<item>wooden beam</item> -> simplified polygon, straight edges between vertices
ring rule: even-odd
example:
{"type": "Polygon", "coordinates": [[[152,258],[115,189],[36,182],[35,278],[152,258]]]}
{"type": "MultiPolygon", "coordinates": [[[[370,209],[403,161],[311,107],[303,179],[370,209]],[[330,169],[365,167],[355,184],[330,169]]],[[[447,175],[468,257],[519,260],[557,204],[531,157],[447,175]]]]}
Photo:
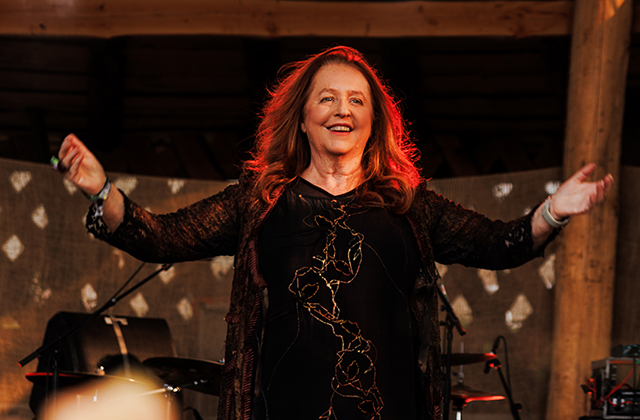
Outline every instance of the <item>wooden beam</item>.
{"type": "Polygon", "coordinates": [[[573,4],[571,0],[539,1],[434,1],[372,2],[246,0],[81,0],[3,0],[0,4],[0,35],[49,35],[109,37],[126,35],[185,34],[237,35],[269,37],[292,36],[399,37],[448,36],[502,36],[513,37],[566,35],[570,33],[573,4]]]}
{"type": "MultiPolygon", "coordinates": [[[[579,387],[591,376],[590,362],[610,356],[618,221],[619,193],[620,185],[616,182],[604,204],[585,215],[575,217],[563,234],[558,260],[558,280],[556,292],[549,401],[546,419],[577,419],[587,414],[588,399],[579,387]]],[[[593,161],[599,166],[594,177],[600,178],[610,171],[619,182],[622,125],[633,7],[631,0],[579,0],[576,4],[571,53],[564,163],[564,176],[568,177],[586,163],[593,161]]]]}

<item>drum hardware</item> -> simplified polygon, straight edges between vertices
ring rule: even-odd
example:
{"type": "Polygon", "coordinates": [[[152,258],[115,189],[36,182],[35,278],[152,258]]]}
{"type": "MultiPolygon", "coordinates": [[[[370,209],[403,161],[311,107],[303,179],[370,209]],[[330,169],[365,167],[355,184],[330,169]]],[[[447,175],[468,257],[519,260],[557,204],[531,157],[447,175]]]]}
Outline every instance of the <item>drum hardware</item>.
{"type": "Polygon", "coordinates": [[[456,420],[461,420],[463,408],[469,403],[475,401],[492,401],[503,400],[505,397],[501,395],[493,394],[481,391],[474,390],[464,385],[464,365],[476,363],[488,362],[496,358],[495,353],[464,353],[464,343],[461,343],[460,353],[452,354],[450,358],[452,364],[456,364],[460,366],[458,371],[451,374],[457,378],[458,384],[450,388],[451,404],[452,408],[456,415],[456,420]]]}
{"type": "MultiPolygon", "coordinates": [[[[61,397],[73,395],[79,409],[88,410],[111,408],[110,404],[120,404],[140,398],[161,394],[165,397],[166,407],[166,420],[174,420],[174,395],[180,392],[181,388],[166,385],[158,387],[156,378],[149,378],[149,380],[136,380],[129,378],[98,373],[70,372],[62,371],[57,373],[49,372],[33,372],[26,374],[26,378],[35,385],[45,386],[50,381],[54,374],[58,376],[58,392],[61,397]],[[114,391],[120,392],[114,396],[114,391]],[[127,387],[133,384],[133,388],[127,387]]],[[[51,405],[45,407],[44,413],[58,418],[57,410],[68,408],[69,399],[66,397],[66,403],[61,404],[55,400],[50,401],[51,405]]]]}
{"type": "MultiPolygon", "coordinates": [[[[495,341],[493,347],[489,353],[464,353],[464,347],[461,347],[461,353],[443,355],[443,366],[447,368],[448,375],[445,380],[444,396],[448,395],[451,406],[456,413],[456,420],[460,420],[462,415],[462,410],[469,402],[476,401],[491,401],[504,400],[506,396],[478,391],[465,387],[463,383],[464,379],[463,365],[486,362],[484,373],[487,374],[493,369],[497,370],[510,405],[511,414],[515,420],[520,420],[519,412],[522,408],[522,404],[514,403],[512,398],[510,382],[505,377],[502,371],[502,364],[497,358],[496,352],[499,346],[500,340],[506,341],[503,336],[499,336],[495,341]],[[450,376],[458,376],[458,385],[454,386],[446,385],[451,383],[450,376]],[[450,365],[460,365],[459,371],[455,373],[451,373],[450,365]]],[[[450,404],[444,404],[443,420],[448,412],[450,404]]],[[[445,403],[447,400],[443,398],[445,403]]],[[[450,350],[450,344],[448,346],[450,350]]]]}
{"type": "MultiPolygon", "coordinates": [[[[170,387],[174,386],[179,389],[183,388],[211,395],[219,396],[220,387],[222,382],[222,372],[223,362],[211,361],[197,359],[170,357],[158,357],[146,359],[142,364],[150,370],[165,383],[165,387],[170,387]]],[[[191,410],[196,420],[202,420],[202,417],[196,408],[190,407],[186,407],[184,411],[191,410]]]]}
{"type": "Polygon", "coordinates": [[[136,398],[137,398],[159,394],[163,394],[165,398],[166,402],[166,420],[171,420],[175,417],[173,416],[174,410],[174,395],[181,391],[180,387],[173,387],[165,384],[162,388],[155,389],[140,393],[128,395],[122,397],[110,399],[109,398],[108,402],[113,403],[122,402],[136,398]]]}
{"type": "Polygon", "coordinates": [[[451,400],[453,409],[456,413],[456,420],[460,420],[462,416],[462,410],[469,403],[475,401],[493,401],[504,400],[505,396],[474,390],[465,386],[462,382],[451,388],[451,400]]]}
{"type": "Polygon", "coordinates": [[[149,369],[166,384],[172,386],[191,390],[211,395],[218,396],[222,380],[222,369],[224,363],[197,359],[170,357],[157,357],[144,360],[143,365],[149,369]]]}
{"type": "MultiPolygon", "coordinates": [[[[78,372],[68,372],[62,371],[58,373],[58,383],[61,388],[65,388],[85,384],[90,381],[112,381],[117,382],[124,381],[121,383],[130,382],[137,382],[133,379],[103,374],[94,374],[78,372]]],[[[30,372],[25,375],[28,380],[33,383],[39,385],[46,385],[47,382],[51,380],[53,373],[49,372],[30,372]]]]}
{"type": "MultiPolygon", "coordinates": [[[[484,373],[487,374],[493,369],[497,370],[498,373],[509,403],[511,413],[514,420],[520,420],[520,412],[522,408],[522,405],[513,401],[511,389],[511,381],[506,379],[502,371],[502,364],[496,357],[494,359],[487,361],[485,366],[484,373]]],[[[495,354],[499,346],[500,340],[504,341],[505,349],[505,355],[507,362],[507,369],[508,367],[508,353],[506,348],[507,344],[504,336],[498,336],[494,343],[491,353],[495,354]]]]}
{"type": "Polygon", "coordinates": [[[480,363],[492,360],[496,358],[496,355],[493,353],[456,353],[450,355],[451,365],[462,365],[480,363]]]}
{"type": "Polygon", "coordinates": [[[23,367],[37,358],[48,358],[47,372],[52,374],[43,376],[47,378],[45,389],[51,392],[46,392],[44,398],[44,406],[53,407],[52,413],[56,413],[56,404],[60,375],[59,363],[61,352],[61,346],[64,341],[82,329],[93,320],[108,309],[114,306],[121,300],[157,276],[160,272],[165,271],[171,268],[172,264],[167,264],[163,265],[158,269],[128,289],[124,290],[146,263],[142,263],[139,267],[116,293],[101,306],[93,312],[83,321],[75,325],[49,341],[44,343],[31,353],[19,361],[19,365],[23,367]]]}
{"type": "Polygon", "coordinates": [[[435,287],[442,304],[440,310],[446,312],[446,316],[445,320],[440,322],[440,325],[444,326],[447,332],[445,342],[446,346],[443,356],[443,365],[444,370],[443,375],[444,379],[443,406],[442,420],[449,420],[449,412],[451,400],[451,376],[453,331],[454,327],[458,332],[461,337],[467,334],[459,319],[456,315],[450,303],[442,281],[438,278],[435,287]]]}

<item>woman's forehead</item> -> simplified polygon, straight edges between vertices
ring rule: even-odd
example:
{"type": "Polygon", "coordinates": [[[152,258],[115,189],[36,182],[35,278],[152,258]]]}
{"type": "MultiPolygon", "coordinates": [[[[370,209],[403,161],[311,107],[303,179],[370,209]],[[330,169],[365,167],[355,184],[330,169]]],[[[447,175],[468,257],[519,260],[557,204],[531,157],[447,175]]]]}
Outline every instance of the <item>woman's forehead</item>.
{"type": "Polygon", "coordinates": [[[370,95],[371,89],[368,81],[359,69],[354,66],[347,64],[340,64],[333,63],[322,66],[314,76],[311,83],[310,92],[333,91],[341,91],[358,92],[365,95],[370,95]]]}

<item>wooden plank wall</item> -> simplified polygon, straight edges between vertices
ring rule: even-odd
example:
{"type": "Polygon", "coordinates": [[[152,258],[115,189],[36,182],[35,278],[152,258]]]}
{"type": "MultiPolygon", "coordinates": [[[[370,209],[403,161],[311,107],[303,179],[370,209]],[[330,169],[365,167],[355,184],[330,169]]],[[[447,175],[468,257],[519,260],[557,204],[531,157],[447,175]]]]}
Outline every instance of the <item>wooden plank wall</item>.
{"type": "Polygon", "coordinates": [[[112,38],[1,37],[0,46],[0,156],[27,160],[46,161],[67,132],[76,132],[89,143],[110,170],[155,175],[221,179],[237,177],[239,163],[249,149],[259,107],[280,66],[339,42],[362,49],[398,93],[423,155],[424,176],[433,177],[463,176],[561,166],[569,43],[568,37],[514,39],[496,38],[335,38],[301,37],[272,40],[247,37],[196,36],[145,36],[112,38]]]}
{"type": "MultiPolygon", "coordinates": [[[[466,176],[561,166],[564,128],[569,39],[565,37],[515,39],[493,38],[382,39],[378,38],[282,38],[277,40],[243,37],[195,36],[102,38],[0,37],[0,157],[46,162],[67,132],[76,132],[91,145],[110,170],[154,175],[217,179],[236,178],[241,159],[246,158],[266,87],[275,80],[279,66],[338,42],[358,47],[374,62],[402,99],[405,112],[422,153],[423,174],[427,177],[466,176]]],[[[640,105],[640,36],[633,37],[628,81],[622,164],[640,166],[638,109],[640,105]]]]}

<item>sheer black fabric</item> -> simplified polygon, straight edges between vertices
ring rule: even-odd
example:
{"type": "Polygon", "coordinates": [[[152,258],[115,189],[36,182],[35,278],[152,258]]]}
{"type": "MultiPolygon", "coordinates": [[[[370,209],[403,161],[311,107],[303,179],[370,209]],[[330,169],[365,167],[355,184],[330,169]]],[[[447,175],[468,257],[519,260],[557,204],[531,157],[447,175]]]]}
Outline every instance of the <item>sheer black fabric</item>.
{"type": "Polygon", "coordinates": [[[371,419],[396,419],[411,420],[417,418],[417,358],[410,299],[419,266],[419,254],[415,237],[407,220],[384,209],[358,206],[355,192],[334,196],[300,179],[283,193],[261,230],[258,243],[259,267],[268,285],[268,303],[262,355],[261,394],[254,406],[254,418],[277,420],[331,419],[344,420],[371,419]]]}

